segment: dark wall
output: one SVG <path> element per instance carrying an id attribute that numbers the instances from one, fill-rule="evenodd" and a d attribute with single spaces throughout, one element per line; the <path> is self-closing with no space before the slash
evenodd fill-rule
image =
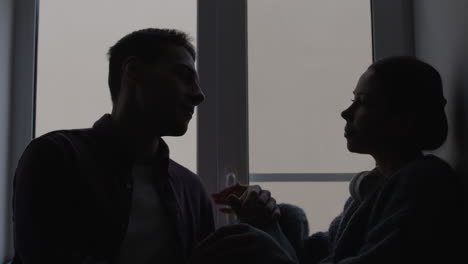
<path id="1" fill-rule="evenodd" d="M 414 0 L 414 18 L 415 52 L 417 56 L 436 67 L 442 75 L 444 86 L 444 92 L 448 102 L 446 110 L 449 118 L 449 136 L 447 142 L 436 153 L 451 163 L 462 179 L 466 190 L 468 185 L 468 19 L 466 19 L 468 12 L 468 0 L 452 0 L 448 1 L 434 0 Z M 468 196 L 465 190 L 465 201 L 468 201 Z"/>

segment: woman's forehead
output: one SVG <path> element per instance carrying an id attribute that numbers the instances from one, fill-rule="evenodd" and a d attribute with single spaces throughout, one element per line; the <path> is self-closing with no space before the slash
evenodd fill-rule
<path id="1" fill-rule="evenodd" d="M 354 91 L 354 94 L 358 95 L 359 94 L 368 94 L 373 92 L 373 89 L 372 89 L 375 84 L 374 78 L 372 78 L 372 73 L 370 73 L 367 71 L 360 76 L 360 77 L 357 83 L 356 87 Z"/>
<path id="2" fill-rule="evenodd" d="M 375 74 L 371 71 L 365 71 L 361 76 L 358 82 L 354 91 L 354 94 L 359 95 L 365 95 L 373 97 L 379 97 L 387 95 L 386 94 L 386 90 L 385 92 L 384 86 L 375 76 Z"/>

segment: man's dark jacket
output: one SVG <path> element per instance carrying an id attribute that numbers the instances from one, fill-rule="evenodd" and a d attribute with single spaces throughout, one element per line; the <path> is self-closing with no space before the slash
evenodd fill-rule
<path id="1" fill-rule="evenodd" d="M 107 113 L 89 129 L 64 130 L 52 132 L 33 140 L 26 149 L 19 162 L 15 175 L 13 208 L 14 214 L 15 263 L 110 263 L 113 257 L 117 256 L 128 227 L 133 187 L 131 173 L 134 159 L 125 148 L 113 126 L 111 117 Z M 161 263 L 184 263 L 194 246 L 215 229 L 211 201 L 197 175 L 170 159 L 167 145 L 161 140 L 160 147 L 152 165 L 155 172 L 155 186 L 168 215 L 172 219 L 174 234 L 178 239 L 179 259 L 161 260 Z"/>

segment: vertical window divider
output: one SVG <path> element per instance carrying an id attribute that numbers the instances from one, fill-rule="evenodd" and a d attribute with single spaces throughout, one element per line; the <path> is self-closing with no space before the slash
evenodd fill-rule
<path id="1" fill-rule="evenodd" d="M 390 1 L 384 0 L 371 0 L 371 4 L 373 45 L 373 57 L 374 61 L 385 57 L 399 55 L 415 55 L 414 26 L 413 0 L 394 0 Z"/>
<path id="2" fill-rule="evenodd" d="M 8 223 L 4 228 L 8 228 L 5 233 L 4 238 L 6 248 L 2 249 L 5 253 L 4 258 L 9 260 L 13 255 L 13 236 L 12 213 L 12 184 L 15 171 L 18 161 L 22 153 L 34 136 L 36 69 L 37 32 L 39 8 L 39 0 L 25 0 L 21 1 L 14 1 L 14 11 L 12 44 L 12 78 L 10 100 L 9 144 L 8 151 L 8 190 L 5 196 L 7 199 L 7 208 L 4 220 Z"/>
<path id="3" fill-rule="evenodd" d="M 220 190 L 233 182 L 248 183 L 249 177 L 248 160 L 248 132 L 247 47 L 247 0 L 198 0 L 198 68 L 200 79 L 200 84 L 206 96 L 206 101 L 198 108 L 197 147 L 197 161 L 198 173 L 210 193 Z M 215 211 L 217 226 L 226 224 L 232 220 Z"/>

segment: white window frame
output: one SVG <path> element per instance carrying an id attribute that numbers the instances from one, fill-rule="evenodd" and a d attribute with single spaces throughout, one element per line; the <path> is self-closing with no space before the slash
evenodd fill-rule
<path id="1" fill-rule="evenodd" d="M 1 227 L 7 229 L 2 233 L 5 240 L 3 244 L 1 259 L 5 261 L 13 257 L 13 241 L 12 212 L 12 185 L 14 173 L 19 159 L 25 148 L 34 136 L 35 102 L 36 70 L 37 25 L 39 0 L 17 0 L 12 2 L 10 13 L 13 14 L 12 33 L 11 37 L 12 49 L 11 80 L 11 87 L 9 96 L 10 110 L 10 115 L 8 128 L 9 140 L 7 163 L 7 167 L 8 174 L 6 174 L 8 190 L 6 193 L 6 200 L 0 202 L 5 202 L 8 209 L 2 216 L 9 223 Z"/>
<path id="2" fill-rule="evenodd" d="M 247 183 L 251 180 L 256 182 L 269 181 L 281 181 L 338 182 L 349 181 L 353 175 L 352 173 L 337 173 L 325 174 L 321 173 L 297 174 L 249 174 L 248 127 L 248 67 L 247 62 L 248 54 L 247 31 L 247 0 L 234 1 L 226 0 L 198 0 L 198 43 L 199 57 L 198 66 L 201 84 L 207 96 L 206 102 L 199 107 L 198 126 L 198 173 L 202 177 L 209 192 L 214 192 L 236 181 Z M 413 14 L 413 4 L 411 0 L 370 0 L 369 4 L 372 14 L 372 21 L 373 55 L 374 60 L 393 55 L 414 55 Z M 229 223 L 233 220 L 215 211 L 217 226 Z"/>

